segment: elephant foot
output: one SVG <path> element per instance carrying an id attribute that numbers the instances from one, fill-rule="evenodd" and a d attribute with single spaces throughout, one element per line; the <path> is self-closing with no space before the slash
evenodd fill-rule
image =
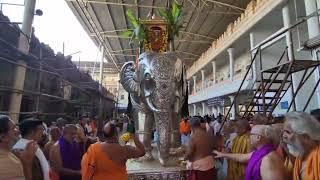
<path id="1" fill-rule="evenodd" d="M 146 154 L 142 157 L 138 158 L 137 161 L 141 162 L 146 161 L 150 161 L 154 160 L 153 156 L 151 152 L 146 152 Z"/>
<path id="2" fill-rule="evenodd" d="M 158 157 L 159 161 L 162 166 L 168 166 L 168 157 L 167 156 L 163 157 L 165 156 L 161 156 L 160 152 L 158 152 Z"/>
<path id="3" fill-rule="evenodd" d="M 170 148 L 169 154 L 173 156 L 179 156 L 183 154 L 184 154 L 184 152 L 185 150 L 181 147 L 177 148 Z"/>

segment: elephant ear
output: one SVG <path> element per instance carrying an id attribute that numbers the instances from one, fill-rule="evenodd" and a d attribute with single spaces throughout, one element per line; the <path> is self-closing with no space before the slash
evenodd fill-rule
<path id="1" fill-rule="evenodd" d="M 134 95 L 138 95 L 140 94 L 139 83 L 137 80 L 135 70 L 135 66 L 133 61 L 132 61 L 125 63 L 122 67 L 120 73 L 120 82 L 125 90 L 129 93 Z"/>

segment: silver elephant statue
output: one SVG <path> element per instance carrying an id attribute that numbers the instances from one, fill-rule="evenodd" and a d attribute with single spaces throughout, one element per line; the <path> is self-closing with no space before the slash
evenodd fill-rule
<path id="1" fill-rule="evenodd" d="M 133 107 L 139 110 L 138 129 L 138 133 L 140 133 L 146 150 L 146 155 L 152 157 L 151 152 L 151 135 L 154 123 L 155 123 L 156 130 L 159 134 L 159 141 L 157 142 L 158 152 L 158 157 L 161 164 L 165 166 L 168 161 L 170 148 L 175 148 L 179 146 L 180 138 L 179 129 L 180 111 L 185 99 L 187 91 L 186 71 L 185 66 L 181 59 L 178 58 L 177 54 L 173 52 L 165 53 L 146 52 L 140 55 L 138 65 L 136 67 L 134 62 L 128 62 L 122 66 L 120 74 L 120 82 L 125 90 L 131 94 L 131 100 Z"/>

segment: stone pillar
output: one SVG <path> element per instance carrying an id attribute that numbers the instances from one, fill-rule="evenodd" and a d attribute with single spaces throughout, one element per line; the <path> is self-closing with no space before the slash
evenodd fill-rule
<path id="1" fill-rule="evenodd" d="M 205 73 L 204 75 L 205 71 L 203 70 L 201 70 L 201 82 L 202 84 L 200 85 L 203 87 L 201 87 L 203 91 L 205 88 Z"/>
<path id="2" fill-rule="evenodd" d="M 103 45 L 100 45 L 100 51 L 101 55 L 100 60 L 99 79 L 100 83 L 99 86 L 99 90 L 102 94 L 103 88 L 103 74 L 104 64 L 105 50 Z M 103 97 L 100 96 L 99 105 L 99 119 L 98 124 L 99 130 L 102 130 L 103 126 Z M 115 112 L 117 116 L 118 113 Z M 119 104 L 115 105 L 118 106 L 118 105 Z"/>
<path id="3" fill-rule="evenodd" d="M 238 107 L 237 102 L 234 96 L 229 96 L 231 103 L 234 102 L 232 106 L 230 107 L 231 109 L 230 113 L 231 111 L 231 114 L 230 119 L 233 120 L 235 120 L 238 110 Z"/>
<path id="4" fill-rule="evenodd" d="M 196 110 L 196 104 L 194 102 L 193 107 L 193 116 L 197 115 Z"/>
<path id="5" fill-rule="evenodd" d="M 196 76 L 194 74 L 193 79 L 193 90 L 195 94 L 196 92 Z"/>
<path id="6" fill-rule="evenodd" d="M 319 21 L 317 16 L 313 16 L 307 20 L 308 31 L 309 39 L 310 39 L 316 36 L 320 33 Z M 306 14 L 307 16 L 317 11 L 317 7 L 316 0 L 304 0 L 305 4 Z M 314 71 L 315 83 L 320 78 L 319 71 L 320 71 L 319 67 Z M 320 105 L 320 88 L 319 85 L 316 91 L 317 100 L 318 108 Z M 316 52 L 313 52 L 313 60 L 317 60 L 317 56 Z"/>
<path id="7" fill-rule="evenodd" d="M 202 115 L 203 117 L 206 113 L 206 106 L 205 102 L 200 103 L 202 104 Z"/>
<path id="8" fill-rule="evenodd" d="M 251 74 L 251 78 L 254 80 L 256 80 L 257 75 L 256 66 L 256 65 L 258 62 L 259 61 L 255 60 L 252 65 L 252 69 L 250 73 Z M 253 49 L 255 45 L 254 35 L 251 31 L 250 36 L 250 45 L 251 49 Z M 251 57 L 253 58 L 256 52 L 256 50 L 254 50 L 253 52 L 252 50 Z"/>
<path id="9" fill-rule="evenodd" d="M 26 68 L 27 63 L 22 59 L 17 60 L 17 66 L 16 66 L 14 74 L 13 89 L 16 89 L 17 91 L 12 93 L 10 99 L 9 110 L 9 114 L 11 118 L 14 122 L 18 123 L 21 104 L 22 96 L 23 94 L 19 92 L 24 90 L 24 84 L 25 80 Z M 30 45 L 29 38 L 30 40 L 32 29 L 32 25 L 33 21 L 36 2 L 36 0 L 27 0 L 25 3 L 24 8 L 24 12 L 23 19 L 20 36 L 19 35 L 18 49 L 23 52 L 27 54 L 29 53 Z"/>
<path id="10" fill-rule="evenodd" d="M 288 60 L 290 61 L 294 60 L 294 52 L 292 40 L 292 36 L 291 31 L 287 31 L 286 34 L 286 44 L 288 48 Z M 284 28 L 286 28 L 290 27 L 291 23 L 290 20 L 291 22 L 290 15 L 289 6 L 288 4 L 282 8 L 282 12 Z M 297 88 L 297 85 L 299 82 L 297 75 L 299 75 L 296 73 L 292 75 L 293 83 L 293 84 L 291 88 L 291 97 L 293 97 L 294 90 L 298 89 Z M 294 102 L 292 108 L 293 111 L 297 110 L 296 109 L 296 102 Z"/>
<path id="11" fill-rule="evenodd" d="M 233 81 L 234 71 L 234 48 L 228 48 L 227 53 L 228 51 L 229 59 L 229 69 L 230 73 L 229 74 L 230 76 L 230 80 Z"/>
<path id="12" fill-rule="evenodd" d="M 307 21 L 308 30 L 309 38 L 310 39 L 318 35 L 319 35 L 320 31 L 318 16 L 314 16 L 310 18 Z M 316 12 L 317 11 L 317 7 L 316 0 L 304 0 L 305 4 L 306 14 L 307 16 L 311 14 Z"/>
<path id="13" fill-rule="evenodd" d="M 220 113 L 223 114 L 223 107 L 221 106 L 217 106 L 217 112 L 218 110 L 217 115 Z"/>
<path id="14" fill-rule="evenodd" d="M 212 61 L 212 70 L 213 74 L 212 72 L 213 80 L 213 84 L 217 83 L 216 82 L 216 62 L 214 61 Z"/>
<path id="15" fill-rule="evenodd" d="M 217 106 L 212 106 L 212 112 L 215 116 L 216 118 L 218 114 Z"/>

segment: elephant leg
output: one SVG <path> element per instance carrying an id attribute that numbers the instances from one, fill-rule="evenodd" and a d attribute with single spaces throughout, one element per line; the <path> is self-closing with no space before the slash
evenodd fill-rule
<path id="1" fill-rule="evenodd" d="M 138 116 L 139 118 L 138 124 L 139 130 L 139 137 L 143 144 L 145 148 L 146 154 L 142 160 L 151 160 L 153 159 L 152 154 L 152 148 L 151 144 L 152 138 L 152 130 L 154 122 L 153 112 L 146 112 L 140 111 Z"/>
<path id="2" fill-rule="evenodd" d="M 171 117 L 171 112 L 162 112 L 160 113 L 155 113 L 155 116 L 156 128 L 159 134 L 159 141 L 157 142 L 158 152 L 158 156 L 159 160 L 162 165 L 167 165 L 168 160 L 169 156 L 170 140 L 171 129 L 170 125 Z"/>
<path id="3" fill-rule="evenodd" d="M 172 113 L 171 130 L 171 137 L 170 141 L 171 139 L 170 146 L 172 148 L 176 148 L 180 147 L 181 143 L 181 138 L 179 130 L 180 120 L 179 122 L 180 118 L 181 117 L 177 114 L 179 113 L 174 112 Z"/>

